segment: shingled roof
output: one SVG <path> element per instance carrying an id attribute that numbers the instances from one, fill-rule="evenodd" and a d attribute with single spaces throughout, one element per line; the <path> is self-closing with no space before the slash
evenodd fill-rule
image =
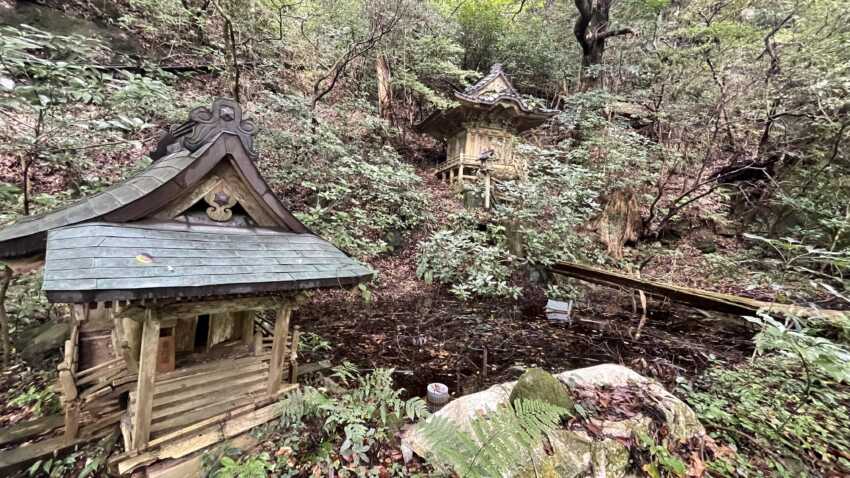
<path id="1" fill-rule="evenodd" d="M 532 107 L 528 105 L 515 88 L 500 64 L 494 64 L 489 73 L 474 84 L 461 91 L 454 92 L 454 97 L 461 105 L 445 110 L 439 110 L 434 112 L 416 126 L 416 130 L 438 137 L 449 137 L 457 132 L 470 113 L 495 113 L 510 119 L 513 129 L 518 133 L 538 126 L 558 112 L 558 111 Z"/>
<path id="2" fill-rule="evenodd" d="M 254 162 L 258 155 L 253 148 L 254 122 L 242 119 L 238 103 L 219 97 L 212 106 L 193 109 L 187 122 L 171 128 L 152 155 L 155 161 L 145 171 L 98 194 L 49 213 L 27 218 L 0 230 L 0 260 L 46 255 L 43 287 L 50 301 L 80 302 L 152 298 L 242 294 L 321 287 L 350 286 L 370 279 L 374 273 L 310 231 L 281 204 L 259 173 Z"/>
<path id="3" fill-rule="evenodd" d="M 144 222 L 128 224 L 117 224 L 96 222 L 61 228 L 49 232 L 43 287 L 50 302 L 84 302 L 152 298 L 167 295 L 171 297 L 207 295 L 242 294 L 327 287 L 349 287 L 371 277 L 373 272 L 350 258 L 331 244 L 312 234 L 300 234 L 265 228 L 241 228 L 166 222 Z"/>

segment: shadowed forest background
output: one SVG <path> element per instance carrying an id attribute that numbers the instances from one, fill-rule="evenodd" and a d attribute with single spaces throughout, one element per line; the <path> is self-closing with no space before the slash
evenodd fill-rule
<path id="1" fill-rule="evenodd" d="M 351 362 L 364 373 L 392 368 L 386 387 L 406 398 L 424 394 L 426 384 L 441 381 L 461 395 L 514 379 L 528 366 L 557 371 L 613 362 L 657 380 L 694 409 L 713 439 L 712 452 L 656 441 L 634 443 L 637 473 L 649 476 L 847 476 L 850 472 L 850 318 L 759 314 L 748 318 L 693 309 L 626 289 L 594 286 L 554 275 L 548 267 L 560 261 L 577 262 L 668 283 L 817 309 L 850 310 L 850 11 L 843 0 L 375 0 L 224 0 L 0 1 L 0 222 L 7 224 L 95 194 L 147 167 L 162 130 L 219 95 L 234 98 L 257 124 L 258 167 L 281 200 L 307 227 L 379 273 L 368 287 L 317 293 L 295 315 L 307 361 Z M 476 183 L 460 191 L 436 179 L 433 168 L 446 153 L 445 145 L 413 129 L 434 110 L 454 106 L 454 95 L 486 74 L 499 63 L 528 104 L 558 111 L 548 122 L 523 134 L 516 150 L 529 162 L 524 178 L 496 182 L 493 208 L 485 212 L 476 201 Z M 311 476 L 331 462 L 342 476 L 439 476 L 430 462 L 404 468 L 392 426 L 370 424 L 374 431 L 351 442 L 350 429 L 303 425 L 267 430 L 270 447 L 240 457 L 216 456 L 210 472 L 221 476 Z M 24 353 L 35 330 L 66 319 L 69 311 L 46 303 L 39 272 L 14 275 L 7 267 L 0 283 L 2 374 L 0 428 L 57 411 L 58 399 L 53 389 L 59 348 Z M 20 476 L 100 476 L 108 446 L 97 443 L 22 471 Z M 570 324 L 546 319 L 546 298 L 574 302 Z M 356 406 L 340 398 L 333 412 L 343 416 Z M 352 388 L 369 380 L 345 369 Z"/>

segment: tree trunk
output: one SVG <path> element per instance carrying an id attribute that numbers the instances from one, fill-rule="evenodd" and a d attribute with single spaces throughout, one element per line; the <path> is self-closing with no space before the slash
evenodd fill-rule
<path id="1" fill-rule="evenodd" d="M 378 52 L 375 63 L 378 88 L 378 104 L 380 117 L 384 119 L 391 119 L 392 113 L 392 93 L 391 74 L 389 65 L 386 56 Z"/>
<path id="2" fill-rule="evenodd" d="M 8 288 L 12 278 L 12 271 L 8 266 L 4 266 L 2 282 L 0 285 L 0 348 L 2 348 L 2 368 L 4 369 L 8 367 L 10 359 L 11 351 L 10 329 L 9 324 L 8 315 L 6 311 L 5 301 Z"/>
<path id="3" fill-rule="evenodd" d="M 582 50 L 582 61 L 579 79 L 582 91 L 596 88 L 601 82 L 601 76 L 598 72 L 589 76 L 585 73 L 588 68 L 602 64 L 606 45 L 606 40 L 611 37 L 632 34 L 632 30 L 628 28 L 609 30 L 609 12 L 613 0 L 574 0 L 579 13 L 574 26 L 574 34 Z"/>

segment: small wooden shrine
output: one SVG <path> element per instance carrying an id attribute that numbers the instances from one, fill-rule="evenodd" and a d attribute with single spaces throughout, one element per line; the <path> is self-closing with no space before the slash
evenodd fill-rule
<path id="1" fill-rule="evenodd" d="M 459 184 L 468 179 L 475 179 L 475 174 L 482 166 L 482 154 L 486 157 L 488 170 L 495 178 L 510 179 L 522 177 L 526 167 L 522 159 L 514 153 L 514 145 L 517 135 L 541 124 L 554 115 L 555 111 L 530 107 L 521 97 L 499 64 L 494 64 L 488 75 L 462 92 L 455 92 L 454 96 L 459 105 L 452 108 L 434 112 L 417 126 L 417 130 L 447 142 L 446 160 L 437 165 L 436 175 L 444 180 Z"/>
<path id="2" fill-rule="evenodd" d="M 6 262 L 44 260 L 43 288 L 50 302 L 71 304 L 73 324 L 58 371 L 64 415 L 64 444 L 73 444 L 119 425 L 126 451 L 110 459 L 110 466 L 123 476 L 158 461 L 182 458 L 279 416 L 276 401 L 280 394 L 296 386 L 298 330 L 289 328 L 290 317 L 309 289 L 351 287 L 370 279 L 374 273 L 310 231 L 285 208 L 258 173 L 253 138 L 256 128 L 252 121 L 243 119 L 237 102 L 217 98 L 211 108 L 194 108 L 186 123 L 172 128 L 159 144 L 151 166 L 138 175 L 69 207 L 20 221 L 0 231 L 0 258 Z"/>

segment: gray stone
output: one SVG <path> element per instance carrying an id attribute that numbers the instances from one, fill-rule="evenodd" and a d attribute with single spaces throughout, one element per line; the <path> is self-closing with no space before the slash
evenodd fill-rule
<path id="1" fill-rule="evenodd" d="M 34 366 L 40 366 L 45 359 L 50 355 L 54 353 L 61 353 L 63 345 L 70 332 L 70 324 L 66 322 L 48 322 L 48 323 L 23 331 L 19 336 L 16 347 L 25 361 Z"/>
<path id="2" fill-rule="evenodd" d="M 714 233 L 705 229 L 701 229 L 694 236 L 693 245 L 704 254 L 708 254 L 716 252 L 717 248 L 717 238 Z"/>
<path id="3" fill-rule="evenodd" d="M 601 438 L 595 439 L 583 431 L 556 429 L 547 436 L 551 452 L 547 454 L 542 443 L 533 453 L 535 466 L 521 471 L 514 476 L 521 477 L 557 477 L 576 478 L 585 476 L 620 478 L 634 475 L 629 475 L 629 450 L 616 439 L 628 438 L 637 432 L 648 432 L 652 421 L 648 416 L 639 415 L 623 421 L 595 421 L 601 432 Z M 663 412 L 664 420 L 670 431 L 670 438 L 675 442 L 681 442 L 695 436 L 705 436 L 705 431 L 692 410 L 683 402 L 671 394 L 658 383 L 622 366 L 611 364 L 606 364 L 565 372 L 554 376 L 561 382 L 584 387 L 593 386 L 617 387 L 633 383 L 645 387 L 652 399 L 653 407 Z M 467 432 L 472 432 L 471 423 L 475 417 L 484 415 L 508 402 L 517 382 L 511 382 L 494 386 L 484 391 L 461 397 L 444 406 L 435 416 L 445 417 Z M 426 458 L 430 448 L 415 426 L 404 431 L 401 445 Z"/>

